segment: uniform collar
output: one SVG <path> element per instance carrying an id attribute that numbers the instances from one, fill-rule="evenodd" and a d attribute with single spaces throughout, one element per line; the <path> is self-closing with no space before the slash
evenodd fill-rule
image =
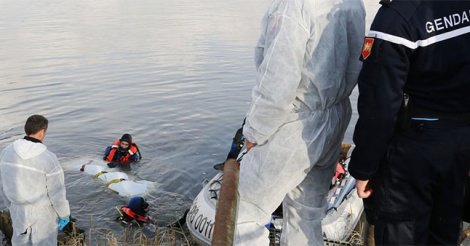
<path id="1" fill-rule="evenodd" d="M 43 142 L 35 138 L 29 136 L 25 136 L 24 139 L 35 143 L 41 143 Z"/>

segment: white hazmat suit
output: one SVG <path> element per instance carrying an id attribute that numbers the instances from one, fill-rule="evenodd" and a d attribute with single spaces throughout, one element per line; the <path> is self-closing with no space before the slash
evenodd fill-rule
<path id="1" fill-rule="evenodd" d="M 13 224 L 13 230 L 12 245 L 57 245 L 58 224 L 57 224 L 58 218 L 68 217 L 70 214 L 69 204 L 66 198 L 66 194 L 64 182 L 64 173 L 56 157 L 52 152 L 48 151 L 44 144 L 23 139 L 19 139 L 6 147 L 0 155 L 0 169 L 3 192 L 9 203 L 9 208 Z"/>
<path id="2" fill-rule="evenodd" d="M 339 156 L 341 143 L 351 115 L 349 96 L 356 83 L 361 64 L 359 60 L 365 28 L 365 9 L 361 0 L 273 0 L 262 22 L 262 34 L 257 45 L 255 59 L 257 70 L 257 83 L 252 92 L 252 100 L 243 133 L 248 141 L 258 144 L 247 153 L 241 162 L 239 188 L 240 199 L 235 240 L 235 245 L 268 245 L 268 230 L 264 227 L 269 222 L 271 213 L 283 202 L 283 231 L 280 245 L 323 245 L 321 222 L 326 212 L 326 197 Z"/>

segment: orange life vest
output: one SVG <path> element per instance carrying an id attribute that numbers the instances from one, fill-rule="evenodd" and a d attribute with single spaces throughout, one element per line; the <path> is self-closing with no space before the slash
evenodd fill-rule
<path id="1" fill-rule="evenodd" d="M 126 154 L 121 156 L 117 161 L 121 163 L 125 163 L 129 161 L 130 157 L 138 152 L 138 150 L 135 144 L 134 143 L 130 143 L 130 146 L 127 153 Z M 115 140 L 111 146 L 112 148 L 106 159 L 106 161 L 111 162 L 113 161 L 114 156 L 118 150 L 119 146 L 120 148 L 121 141 L 119 140 Z"/>
<path id="2" fill-rule="evenodd" d="M 337 163 L 335 174 L 332 179 L 331 186 L 333 186 L 337 184 L 345 177 L 347 173 L 345 168 L 342 162 L 340 161 L 341 162 Z"/>
<path id="3" fill-rule="evenodd" d="M 147 217 L 137 214 L 130 209 L 131 208 L 126 207 L 122 207 L 121 210 L 124 214 L 138 221 L 138 222 L 147 223 L 148 223 L 148 221 Z"/>

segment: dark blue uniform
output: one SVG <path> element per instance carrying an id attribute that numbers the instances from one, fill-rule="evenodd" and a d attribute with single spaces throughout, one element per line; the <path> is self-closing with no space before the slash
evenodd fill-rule
<path id="1" fill-rule="evenodd" d="M 358 81 L 359 91 L 358 108 L 359 116 L 354 135 L 355 147 L 348 170 L 358 180 L 371 180 L 374 191 L 366 205 L 374 205 L 373 209 L 368 211 L 368 217 L 374 219 L 376 244 L 457 244 L 463 208 L 464 183 L 469 170 L 470 156 L 470 1 L 394 1 L 384 4 L 377 13 L 363 47 L 362 54 L 363 66 Z"/>

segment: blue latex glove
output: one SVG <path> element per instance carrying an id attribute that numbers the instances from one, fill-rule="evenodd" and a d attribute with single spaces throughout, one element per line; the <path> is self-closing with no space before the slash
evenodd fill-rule
<path id="1" fill-rule="evenodd" d="M 59 218 L 58 223 L 58 227 L 61 232 L 70 221 L 70 218 L 68 217 L 64 217 L 66 218 Z"/>

